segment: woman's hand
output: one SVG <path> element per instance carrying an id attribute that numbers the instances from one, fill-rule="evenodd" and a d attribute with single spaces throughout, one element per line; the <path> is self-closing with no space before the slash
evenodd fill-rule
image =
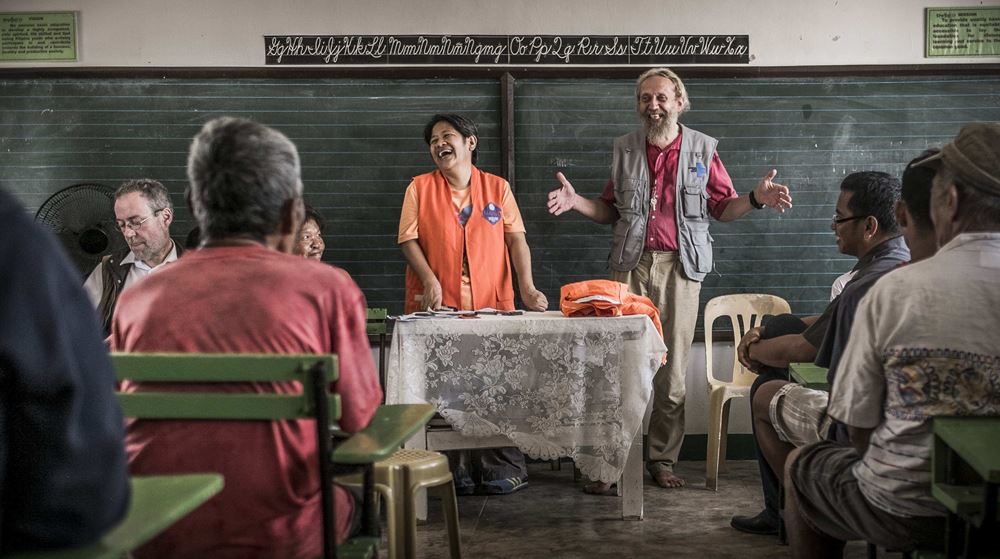
<path id="1" fill-rule="evenodd" d="M 521 298 L 523 303 L 528 310 L 535 311 L 546 311 L 548 304 L 546 296 L 540 291 L 532 287 L 530 287 L 521 291 Z"/>
<path id="2" fill-rule="evenodd" d="M 428 310 L 434 310 L 439 308 L 442 303 L 443 294 L 440 282 L 435 277 L 429 280 L 424 282 L 424 290 L 422 302 L 423 306 Z"/>

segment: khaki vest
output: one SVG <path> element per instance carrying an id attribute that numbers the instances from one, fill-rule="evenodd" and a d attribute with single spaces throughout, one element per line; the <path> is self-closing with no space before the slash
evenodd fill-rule
<path id="1" fill-rule="evenodd" d="M 713 268 L 712 238 L 709 233 L 709 216 L 707 208 L 707 191 L 708 171 L 718 140 L 681 125 L 681 144 L 676 175 L 675 215 L 678 231 L 679 259 L 685 274 L 690 280 L 701 281 Z M 620 217 L 613 225 L 613 238 L 609 264 L 612 270 L 626 272 L 635 268 L 644 249 L 651 196 L 650 187 L 651 183 L 646 156 L 646 139 L 643 129 L 615 139 L 611 174 L 615 189 L 615 205 Z M 698 173 L 699 165 L 704 172 Z"/>

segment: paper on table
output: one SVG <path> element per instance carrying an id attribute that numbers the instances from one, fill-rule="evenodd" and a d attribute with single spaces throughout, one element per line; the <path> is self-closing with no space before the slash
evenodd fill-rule
<path id="1" fill-rule="evenodd" d="M 475 314 L 480 315 L 496 315 L 513 316 L 525 314 L 523 310 L 519 310 L 503 311 L 488 307 L 485 308 L 482 308 L 475 311 Z"/>
<path id="2" fill-rule="evenodd" d="M 437 310 L 429 311 L 436 317 L 453 317 L 467 315 L 474 315 L 476 311 L 466 310 L 441 310 Z"/>
<path id="3" fill-rule="evenodd" d="M 455 318 L 473 316 L 477 315 L 475 311 L 467 310 L 439 310 L 429 311 L 418 311 L 410 314 L 388 317 L 394 320 L 403 322 L 413 320 L 433 318 Z"/>

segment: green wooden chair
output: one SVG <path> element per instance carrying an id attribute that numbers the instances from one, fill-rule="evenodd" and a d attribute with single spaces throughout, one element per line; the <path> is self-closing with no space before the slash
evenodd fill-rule
<path id="1" fill-rule="evenodd" d="M 366 324 L 367 334 L 370 338 L 377 337 L 379 345 L 379 372 L 380 384 L 384 393 L 386 384 L 386 373 L 387 367 L 386 358 L 386 354 L 388 327 L 387 319 L 388 315 L 387 309 L 383 308 L 367 308 L 367 320 Z"/>
<path id="2" fill-rule="evenodd" d="M 119 380 L 155 383 L 200 383 L 206 386 L 205 392 L 161 392 L 147 391 L 119 395 L 124 414 L 130 417 L 168 419 L 269 420 L 315 419 L 321 428 L 317 429 L 320 479 L 329 481 L 321 484 L 321 501 L 323 509 L 323 558 L 376 558 L 380 536 L 374 505 L 373 463 L 389 457 L 410 437 L 424 426 L 435 410 L 429 404 L 380 406 L 369 425 L 359 432 L 347 436 L 341 435 L 335 423 L 341 417 L 340 398 L 327 387 L 339 376 L 336 355 L 186 354 L 118 354 L 112 356 Z M 362 534 L 336 547 L 332 480 L 335 474 L 361 472 L 364 483 Z M 272 382 L 276 381 L 299 381 L 304 388 L 300 394 L 219 393 L 212 391 L 211 382 Z"/>
<path id="3" fill-rule="evenodd" d="M 164 476 L 135 476 L 131 478 L 131 497 L 128 513 L 123 521 L 93 544 L 74 548 L 46 551 L 25 552 L 4 556 L 10 559 L 117 559 L 127 557 L 128 553 L 144 544 L 219 492 L 223 486 L 223 477 L 219 474 L 188 474 Z"/>

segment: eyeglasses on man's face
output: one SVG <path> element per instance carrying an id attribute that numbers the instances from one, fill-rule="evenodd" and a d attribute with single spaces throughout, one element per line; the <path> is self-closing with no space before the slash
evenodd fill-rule
<path id="1" fill-rule="evenodd" d="M 835 227 L 843 223 L 860 219 L 864 219 L 868 217 L 864 215 L 860 215 L 844 217 L 839 217 L 838 215 L 834 214 L 831 221 L 831 227 Z"/>
<path id="2" fill-rule="evenodd" d="M 128 229 L 136 233 L 146 222 L 157 214 L 166 208 L 161 208 L 154 211 L 148 216 L 141 219 L 135 218 L 125 221 L 116 220 L 116 226 L 123 234 Z"/>

